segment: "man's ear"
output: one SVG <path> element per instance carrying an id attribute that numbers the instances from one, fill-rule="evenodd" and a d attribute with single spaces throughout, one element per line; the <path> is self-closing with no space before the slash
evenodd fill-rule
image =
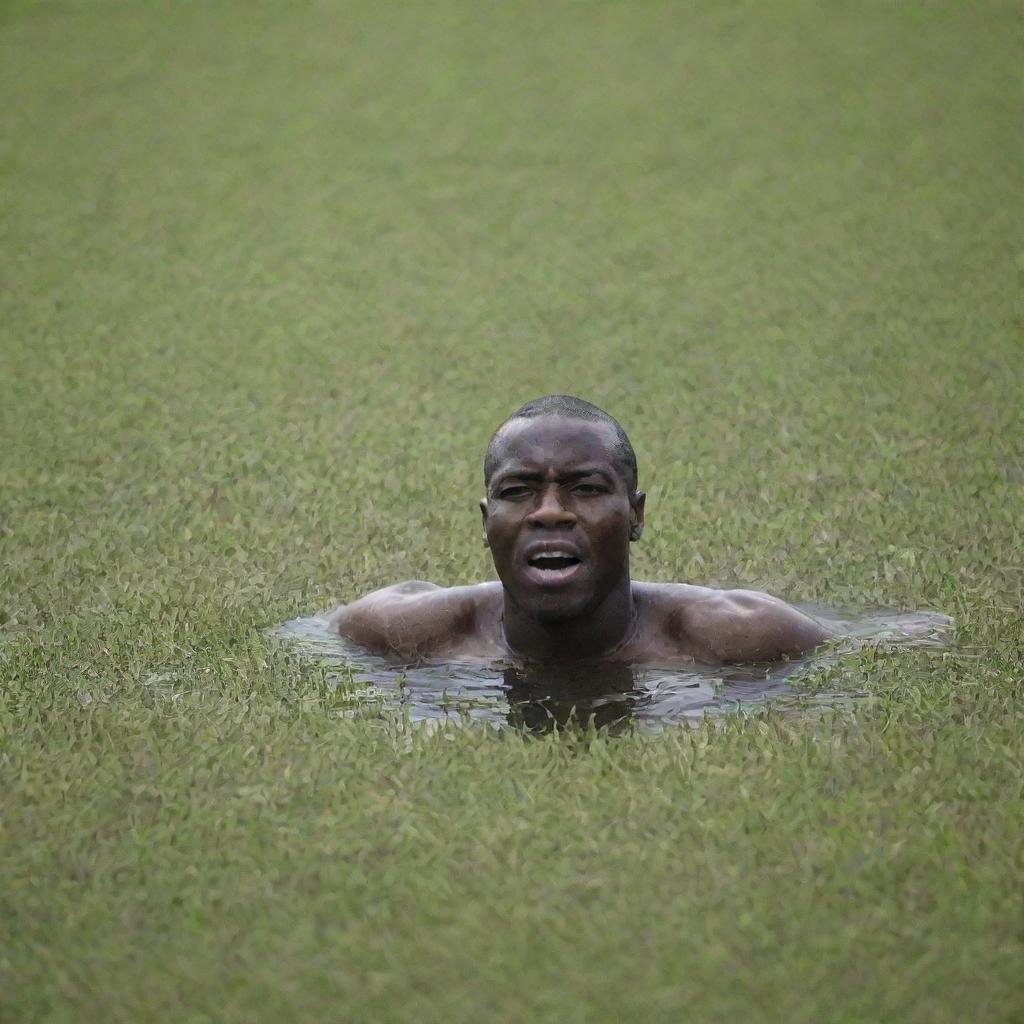
<path id="1" fill-rule="evenodd" d="M 639 540 L 643 531 L 644 519 L 644 511 L 646 496 L 645 492 L 637 491 L 630 501 L 631 506 L 630 515 L 630 526 L 629 537 L 630 541 L 635 541 Z"/>
<path id="2" fill-rule="evenodd" d="M 479 503 L 479 507 L 481 512 L 483 529 L 483 544 L 485 547 L 489 547 L 486 530 L 488 514 L 487 498 L 482 498 Z"/>

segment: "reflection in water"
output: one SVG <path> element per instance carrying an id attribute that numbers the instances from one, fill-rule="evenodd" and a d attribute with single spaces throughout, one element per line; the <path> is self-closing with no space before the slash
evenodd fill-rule
<path id="1" fill-rule="evenodd" d="M 800 660 L 754 665 L 660 667 L 618 664 L 522 665 L 462 661 L 410 664 L 366 653 L 327 629 L 327 615 L 293 619 L 270 632 L 300 653 L 323 663 L 349 669 L 354 680 L 366 685 L 367 696 L 381 696 L 387 705 L 407 708 L 412 720 L 484 721 L 496 727 L 510 726 L 532 732 L 548 731 L 576 724 L 617 731 L 632 724 L 645 729 L 658 729 L 665 723 L 691 720 L 733 712 L 750 712 L 771 704 L 785 711 L 849 706 L 866 695 L 862 692 L 832 689 L 808 695 L 790 687 L 790 678 L 801 671 L 835 664 L 841 657 L 867 645 L 903 648 L 943 646 L 952 639 L 952 619 L 933 612 L 846 614 L 806 605 L 803 610 L 831 628 L 841 639 Z"/>
<path id="2" fill-rule="evenodd" d="M 633 671 L 629 665 L 611 663 L 602 665 L 526 666 L 507 666 L 503 679 L 509 710 L 507 714 L 507 724 L 532 732 L 546 732 L 573 724 L 583 727 L 620 728 L 632 719 L 633 708 L 639 696 Z"/>

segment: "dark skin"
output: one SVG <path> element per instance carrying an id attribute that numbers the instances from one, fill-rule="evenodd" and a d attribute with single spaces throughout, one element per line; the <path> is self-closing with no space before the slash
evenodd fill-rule
<path id="1" fill-rule="evenodd" d="M 632 488 L 615 450 L 615 433 L 610 424 L 556 415 L 509 422 L 499 437 L 499 459 L 480 505 L 486 546 L 490 549 L 499 581 L 447 588 L 412 580 L 379 590 L 335 611 L 331 621 L 340 634 L 371 650 L 412 659 L 469 658 L 547 663 L 599 661 L 638 664 L 711 664 L 775 660 L 809 651 L 831 636 L 821 625 L 777 598 L 759 592 L 633 581 L 629 569 L 629 545 L 640 539 L 644 524 L 645 494 Z"/>

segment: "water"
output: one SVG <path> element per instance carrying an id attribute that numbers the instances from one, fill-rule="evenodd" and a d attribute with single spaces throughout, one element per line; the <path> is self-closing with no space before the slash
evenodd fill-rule
<path id="1" fill-rule="evenodd" d="M 538 666 L 460 661 L 410 664 L 366 653 L 328 630 L 326 614 L 294 619 L 270 632 L 309 659 L 339 667 L 331 677 L 336 684 L 345 668 L 363 685 L 366 700 L 378 699 L 387 707 L 406 708 L 412 721 L 484 722 L 496 727 L 512 726 L 530 731 L 547 731 L 575 720 L 618 730 L 631 724 L 649 730 L 711 716 L 752 713 L 770 706 L 791 714 L 853 705 L 867 697 L 864 692 L 832 689 L 811 693 L 792 688 L 793 678 L 814 668 L 825 667 L 862 647 L 942 647 L 952 639 L 953 623 L 948 616 L 926 611 L 906 613 L 876 612 L 855 614 L 804 605 L 801 609 L 832 629 L 841 639 L 802 659 L 758 665 L 663 667 L 634 665 Z"/>

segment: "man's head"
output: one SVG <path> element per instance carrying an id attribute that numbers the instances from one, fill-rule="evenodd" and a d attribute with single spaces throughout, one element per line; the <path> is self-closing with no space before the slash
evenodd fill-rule
<path id="1" fill-rule="evenodd" d="M 481 503 L 485 537 L 507 597 L 530 617 L 547 622 L 564 621 L 593 613 L 613 590 L 629 584 L 629 543 L 639 538 L 643 526 L 644 494 L 636 490 L 637 474 L 635 453 L 622 427 L 607 413 L 575 397 L 555 395 L 527 402 L 499 427 L 488 446 L 484 467 L 487 496 Z"/>

